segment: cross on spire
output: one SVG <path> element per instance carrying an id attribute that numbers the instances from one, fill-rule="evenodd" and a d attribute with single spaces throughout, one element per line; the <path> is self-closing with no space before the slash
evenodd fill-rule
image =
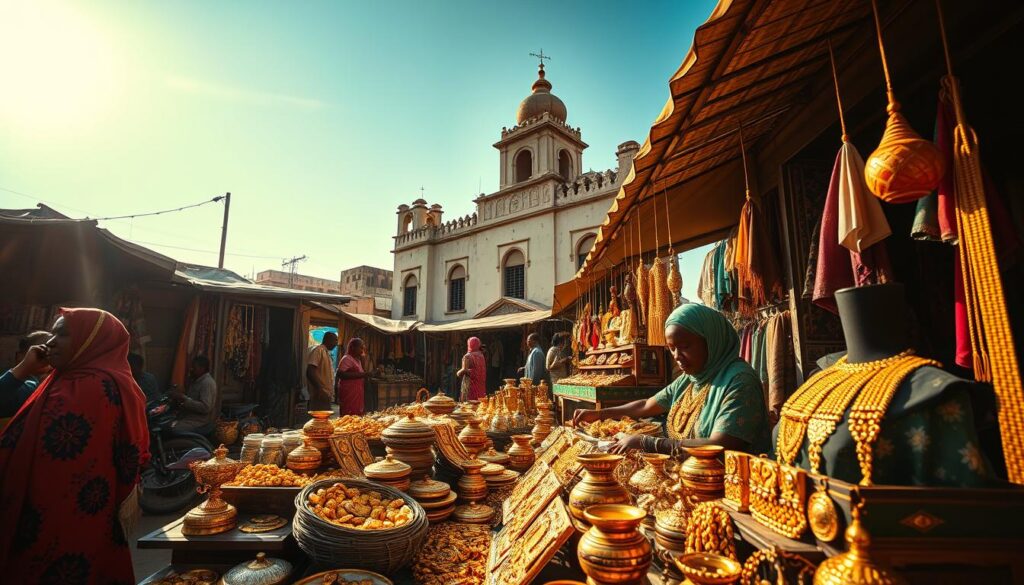
<path id="1" fill-rule="evenodd" d="M 424 193 L 424 188 L 422 185 L 420 188 L 421 193 L 421 197 L 423 197 Z"/>
<path id="2" fill-rule="evenodd" d="M 535 53 L 531 52 L 530 55 L 539 59 L 540 63 L 540 68 L 543 69 L 545 60 L 551 60 L 551 57 L 544 54 L 542 49 L 540 49 L 539 53 Z"/>

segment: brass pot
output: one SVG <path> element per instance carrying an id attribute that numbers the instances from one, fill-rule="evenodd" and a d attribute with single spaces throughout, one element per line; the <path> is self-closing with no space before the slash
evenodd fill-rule
<path id="1" fill-rule="evenodd" d="M 429 446 L 425 448 L 413 449 L 386 447 L 386 453 L 394 457 L 393 459 L 408 465 L 411 469 L 409 476 L 416 477 L 422 477 L 426 475 L 430 475 L 434 462 L 434 453 Z"/>
<path id="2" fill-rule="evenodd" d="M 463 466 L 465 473 L 457 482 L 457 492 L 460 498 L 470 503 L 482 501 L 485 499 L 488 493 L 488 488 L 486 480 L 480 472 L 485 463 L 478 459 L 467 461 Z"/>
<path id="3" fill-rule="evenodd" d="M 236 566 L 225 574 L 220 582 L 224 585 L 280 585 L 288 582 L 292 571 L 292 564 L 282 559 L 267 558 L 265 553 L 258 552 L 255 560 L 242 563 Z"/>
<path id="4" fill-rule="evenodd" d="M 303 431 L 306 436 L 315 439 L 322 439 L 325 441 L 334 433 L 334 428 L 328 419 L 333 413 L 333 411 L 326 410 L 324 411 L 311 411 L 308 413 L 312 418 L 303 427 Z"/>
<path id="5" fill-rule="evenodd" d="M 506 453 L 497 451 L 491 446 L 487 451 L 479 455 L 478 458 L 489 463 L 494 463 L 507 466 L 511 463 L 510 457 Z"/>
<path id="6" fill-rule="evenodd" d="M 654 493 L 661 485 L 665 481 L 669 479 L 669 475 L 665 472 L 664 467 L 670 457 L 669 455 L 653 453 L 645 453 L 641 455 L 647 465 L 644 466 L 631 476 L 629 480 L 629 486 L 638 493 Z"/>
<path id="7" fill-rule="evenodd" d="M 585 468 L 582 480 L 571 490 L 569 497 L 569 507 L 571 515 L 581 523 L 586 524 L 585 510 L 591 506 L 603 504 L 630 504 L 632 500 L 630 494 L 614 477 L 614 470 L 623 459 L 622 455 L 603 453 L 589 453 L 580 455 L 576 458 Z"/>
<path id="8" fill-rule="evenodd" d="M 320 467 L 322 460 L 322 455 L 320 451 L 311 445 L 311 439 L 306 438 L 301 446 L 294 448 L 288 455 L 286 461 L 287 468 L 297 472 L 303 472 L 314 471 Z"/>
<path id="9" fill-rule="evenodd" d="M 508 453 L 512 469 L 519 471 L 524 471 L 530 468 L 534 462 L 536 457 L 530 442 L 533 438 L 532 435 L 524 434 L 510 436 L 515 445 L 509 448 Z"/>
<path id="10" fill-rule="evenodd" d="M 398 420 L 383 430 L 381 434 L 381 440 L 387 447 L 420 449 L 434 444 L 435 436 L 433 429 L 424 423 L 416 419 L 415 414 L 410 411 L 405 417 Z"/>
<path id="11" fill-rule="evenodd" d="M 640 523 L 646 516 L 646 512 L 639 508 L 627 505 L 594 505 L 585 510 L 585 519 L 592 525 L 580 540 L 577 550 L 577 554 L 581 567 L 588 578 L 588 584 L 638 584 L 643 581 L 651 564 L 653 551 L 650 543 L 638 530 Z"/>
<path id="12" fill-rule="evenodd" d="M 475 457 L 483 448 L 486 444 L 487 440 L 487 434 L 481 426 L 481 421 L 476 418 L 471 418 L 466 426 L 459 434 L 459 440 L 470 454 Z"/>
<path id="13" fill-rule="evenodd" d="M 224 445 L 220 445 L 214 452 L 215 457 L 203 462 L 191 462 L 190 469 L 196 478 L 199 493 L 209 493 L 208 499 L 188 512 L 183 521 L 182 533 L 186 535 L 210 535 L 228 531 L 235 527 L 237 516 L 237 508 L 221 499 L 221 485 L 233 479 L 243 465 L 239 462 L 226 457 L 228 452 Z"/>
<path id="14" fill-rule="evenodd" d="M 456 402 L 451 398 L 445 395 L 439 389 L 437 393 L 424 403 L 424 406 L 427 410 L 436 415 L 443 415 L 450 414 L 456 409 Z"/>
<path id="15" fill-rule="evenodd" d="M 447 497 L 450 492 L 450 488 L 449 484 L 442 482 L 433 480 L 428 476 L 424 476 L 422 479 L 411 483 L 407 491 L 412 497 L 418 501 L 428 501 L 440 499 Z"/>
<path id="16" fill-rule="evenodd" d="M 384 460 L 367 465 L 364 469 L 364 473 L 367 478 L 374 481 L 378 481 L 385 480 L 393 482 L 400 482 L 408 478 L 411 472 L 411 466 L 404 462 L 395 459 L 394 454 L 388 454 Z"/>
<path id="17" fill-rule="evenodd" d="M 725 466 L 719 459 L 724 450 L 721 446 L 713 445 L 706 445 L 701 447 L 685 448 L 690 456 L 682 465 L 680 469 L 680 476 L 684 485 L 689 491 L 693 498 L 699 501 L 712 501 L 724 496 L 724 486 Z"/>

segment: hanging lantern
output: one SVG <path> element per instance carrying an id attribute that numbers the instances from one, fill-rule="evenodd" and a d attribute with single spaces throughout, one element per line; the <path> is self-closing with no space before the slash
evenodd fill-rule
<path id="1" fill-rule="evenodd" d="M 945 172 L 945 162 L 938 148 L 931 142 L 920 137 L 913 129 L 899 111 L 899 104 L 895 102 L 889 105 L 889 116 L 881 142 L 874 152 L 870 155 L 865 165 L 865 179 L 869 188 L 874 195 L 889 203 L 907 203 L 928 195 L 937 188 Z"/>

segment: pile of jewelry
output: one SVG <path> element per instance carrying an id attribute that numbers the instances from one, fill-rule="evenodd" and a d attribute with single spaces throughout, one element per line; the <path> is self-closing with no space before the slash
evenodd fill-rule
<path id="1" fill-rule="evenodd" d="M 424 545 L 414 558 L 413 571 L 416 582 L 421 585 L 451 585 L 485 583 L 487 558 L 491 542 L 491 534 L 489 526 L 453 523 L 443 523 L 431 527 Z"/>

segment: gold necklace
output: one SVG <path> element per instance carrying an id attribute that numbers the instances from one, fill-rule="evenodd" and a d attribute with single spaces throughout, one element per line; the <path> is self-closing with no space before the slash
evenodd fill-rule
<path id="1" fill-rule="evenodd" d="M 866 481 L 870 482 L 872 459 L 871 450 L 880 430 L 880 422 L 895 392 L 908 374 L 923 365 L 938 365 L 935 361 L 913 356 L 913 351 L 909 349 L 890 357 L 865 363 L 849 364 L 845 355 L 835 365 L 818 373 L 800 388 L 783 407 L 777 444 L 777 457 L 779 462 L 789 465 L 793 464 L 806 436 L 808 444 L 808 457 L 813 471 L 818 472 L 822 447 L 853 400 L 857 418 L 851 413 L 849 425 L 857 446 L 858 459 Z"/>
<path id="2" fill-rule="evenodd" d="M 707 385 L 695 392 L 691 383 L 679 399 L 673 404 L 668 417 L 668 433 L 671 438 L 676 440 L 693 438 L 694 427 L 701 414 L 710 386 Z"/>

